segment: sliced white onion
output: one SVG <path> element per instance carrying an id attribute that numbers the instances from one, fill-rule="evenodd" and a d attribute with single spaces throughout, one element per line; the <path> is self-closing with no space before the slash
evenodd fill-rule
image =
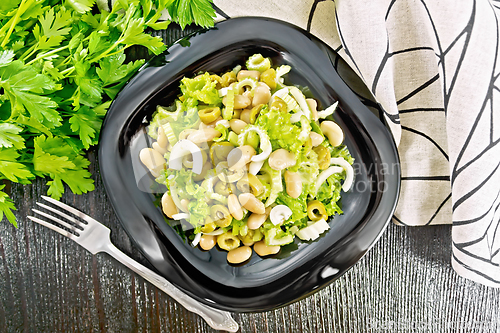
<path id="1" fill-rule="evenodd" d="M 201 232 L 197 234 L 196 233 L 194 240 L 193 238 L 192 246 L 195 247 L 197 246 L 201 238 L 202 234 Z"/>
<path id="2" fill-rule="evenodd" d="M 172 217 L 174 220 L 189 219 L 189 215 L 190 216 L 188 213 L 180 213 L 172 215 Z"/>
<path id="3" fill-rule="evenodd" d="M 333 114 L 336 109 L 338 105 L 338 101 L 335 102 L 335 103 L 330 106 L 326 109 L 321 111 L 318 111 L 318 118 L 325 118 L 330 115 Z"/>
<path id="4" fill-rule="evenodd" d="M 203 233 L 206 235 L 217 236 L 223 234 L 224 232 L 222 228 L 218 228 L 220 229 L 217 229 L 213 231 L 208 233 Z"/>
<path id="5" fill-rule="evenodd" d="M 285 80 L 281 77 L 284 75 L 290 72 L 291 68 L 291 66 L 287 65 L 282 65 L 276 68 L 276 82 L 283 83 L 284 81 Z"/>
<path id="6" fill-rule="evenodd" d="M 300 230 L 295 234 L 302 240 L 307 240 L 305 241 L 313 240 L 317 239 L 321 234 L 330 228 L 328 224 L 324 219 L 321 219 Z"/>
<path id="7" fill-rule="evenodd" d="M 299 140 L 301 141 L 305 141 L 309 136 L 311 130 L 310 121 L 310 120 L 305 117 L 301 117 L 300 119 L 301 127 L 301 131 L 298 137 Z"/>
<path id="8" fill-rule="evenodd" d="M 195 174 L 199 174 L 202 172 L 203 162 L 203 158 L 202 153 L 199 147 L 195 144 L 188 140 L 184 139 L 177 142 L 173 147 L 170 155 L 169 162 L 169 168 L 176 170 L 180 170 L 182 167 L 182 160 L 185 155 L 192 154 L 193 166 L 192 170 Z"/>
<path id="9" fill-rule="evenodd" d="M 302 111 L 298 111 L 300 112 L 297 112 L 291 115 L 290 119 L 291 123 L 294 123 L 299 122 L 301 118 L 304 114 Z"/>
<path id="10" fill-rule="evenodd" d="M 330 164 L 334 164 L 339 165 L 346 171 L 346 178 L 342 186 L 343 191 L 346 192 L 350 189 L 353 183 L 354 179 L 354 171 L 351 165 L 343 158 L 331 158 Z"/>
<path id="11" fill-rule="evenodd" d="M 284 88 L 277 90 L 271 97 L 268 103 L 269 109 L 273 103 L 274 97 L 278 97 L 282 99 L 283 99 L 284 96 L 288 95 L 289 91 L 288 87 L 284 87 Z"/>
<path id="12" fill-rule="evenodd" d="M 218 121 L 215 123 L 215 127 L 216 126 L 220 124 L 226 128 L 229 128 L 230 126 L 230 124 L 228 120 L 222 119 Z"/>
<path id="13" fill-rule="evenodd" d="M 332 166 L 327 169 L 323 171 L 319 174 L 315 188 L 315 192 L 317 193 L 322 184 L 325 182 L 328 177 L 335 173 L 339 173 L 343 172 L 344 169 L 338 166 Z"/>
<path id="14" fill-rule="evenodd" d="M 238 136 L 238 142 L 239 146 L 245 145 L 245 140 L 248 133 L 252 131 L 257 133 L 259 136 L 260 144 L 259 144 L 262 151 L 260 154 L 252 156 L 251 161 L 256 162 L 264 161 L 268 158 L 272 151 L 272 146 L 268 135 L 266 131 L 262 129 L 255 125 L 248 125 Z"/>
<path id="15" fill-rule="evenodd" d="M 265 162 L 265 160 L 261 160 L 263 161 L 252 162 L 254 161 L 250 162 L 249 167 L 249 173 L 255 175 L 260 171 L 262 167 Z"/>
<path id="16" fill-rule="evenodd" d="M 311 118 L 311 112 L 303 94 L 297 87 L 291 87 L 290 90 L 291 95 L 292 95 L 299 105 L 302 110 L 303 113 L 307 118 L 309 121 Z"/>
<path id="17" fill-rule="evenodd" d="M 270 215 L 270 219 L 271 221 L 274 225 L 278 225 L 289 219 L 292 214 L 291 210 L 288 206 L 284 205 L 277 205 L 271 209 Z"/>

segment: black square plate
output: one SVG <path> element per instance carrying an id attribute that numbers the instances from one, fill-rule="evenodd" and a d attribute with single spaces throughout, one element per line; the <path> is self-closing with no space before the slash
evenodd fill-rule
<path id="1" fill-rule="evenodd" d="M 202 302 L 224 310 L 244 312 L 269 310 L 306 297 L 335 280 L 359 260 L 381 235 L 394 212 L 400 188 L 400 171 L 397 150 L 389 131 L 376 115 L 383 111 L 360 79 L 332 49 L 302 29 L 277 20 L 258 18 L 237 18 L 216 24 L 215 28 L 197 33 L 174 44 L 162 55 L 147 63 L 123 89 L 111 105 L 102 128 L 99 155 L 101 173 L 109 198 L 126 232 L 157 271 L 185 292 Z M 235 267 L 226 263 L 226 252 L 215 248 L 207 252 L 190 246 L 166 222 L 161 211 L 154 203 L 155 199 L 149 188 L 153 180 L 138 163 L 138 152 L 149 144 L 144 129 L 158 105 L 170 105 L 179 93 L 179 81 L 185 76 L 192 76 L 200 71 L 220 73 L 241 63 L 255 52 L 271 58 L 274 66 L 284 64 L 292 65 L 287 81 L 308 88 L 322 110 L 338 99 L 339 106 L 333 118 L 344 130 L 345 142 L 355 160 L 355 182 L 351 191 L 342 194 L 342 207 L 344 214 L 329 221 L 331 229 L 314 242 L 296 242 L 285 247 L 274 257 L 263 259 L 254 254 L 247 264 Z"/>

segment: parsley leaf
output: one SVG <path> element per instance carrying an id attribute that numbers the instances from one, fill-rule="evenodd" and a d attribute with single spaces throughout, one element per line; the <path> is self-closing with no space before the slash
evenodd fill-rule
<path id="1" fill-rule="evenodd" d="M 91 163 L 85 158 L 85 150 L 97 144 L 103 119 L 112 100 L 145 60 L 128 61 L 125 51 L 136 44 L 146 48 L 153 54 L 159 54 L 167 48 L 159 36 L 152 37 L 146 29 L 166 29 L 170 21 L 157 22 L 164 9 L 168 9 L 174 21 L 180 22 L 183 27 L 194 22 L 205 27 L 212 26 L 215 13 L 211 5 L 211 0 L 115 0 L 111 10 L 99 10 L 95 0 L 9 0 L 0 2 L 0 179 L 28 185 L 34 177 L 45 177 L 49 187 L 47 193 L 54 198 L 60 198 L 67 185 L 72 192 L 79 194 L 94 190 L 94 184 L 87 166 Z M 12 201 L 0 184 L 0 219 L 5 215 L 12 224 L 17 225 Z"/>
<path id="2" fill-rule="evenodd" d="M 213 26 L 215 15 L 216 17 L 215 11 L 212 6 L 212 0 L 175 0 L 168 8 L 170 16 L 184 29 L 186 25 L 193 23 L 206 28 Z"/>
<path id="3" fill-rule="evenodd" d="M 16 210 L 16 209 L 13 202 L 4 191 L 3 193 L 2 189 L 6 186 L 4 185 L 0 185 L 0 220 L 2 220 L 4 215 L 4 213 L 9 222 L 13 224 L 16 228 L 17 227 L 17 223 L 16 218 L 12 211 L 12 210 Z"/>
<path id="4" fill-rule="evenodd" d="M 10 123 L 0 123 L 0 148 L 5 147 L 5 148 L 14 147 L 17 149 L 23 149 L 25 146 L 23 137 L 18 134 L 22 131 L 22 128 L 14 124 Z"/>
<path id="5" fill-rule="evenodd" d="M 43 135 L 34 139 L 34 150 L 33 163 L 35 172 L 43 175 L 50 176 L 53 180 L 48 182 L 50 195 L 58 200 L 63 193 L 61 180 L 68 184 L 73 193 L 78 194 L 85 193 L 94 189 L 93 179 L 90 179 L 91 174 L 86 168 L 91 163 L 83 157 L 81 152 L 77 152 L 65 142 L 62 138 L 58 137 L 48 138 Z"/>
<path id="6" fill-rule="evenodd" d="M 14 51 L 10 50 L 5 50 L 1 52 L 0 53 L 0 67 L 6 66 L 7 65 L 12 62 L 15 55 Z"/>
<path id="7" fill-rule="evenodd" d="M 22 182 L 20 181 L 34 178 L 33 174 L 32 174 L 24 164 L 17 162 L 17 158 L 20 156 L 14 148 L 2 148 L 0 151 L 0 176 L 11 181 L 16 182 Z"/>
<path id="8" fill-rule="evenodd" d="M 19 61 L 14 61 L 6 66 L 0 68 L 0 88 L 3 88 L 5 95 L 10 99 L 13 111 L 27 110 L 31 116 L 39 121 L 47 120 L 51 124 L 51 128 L 59 126 L 62 119 L 56 110 L 57 104 L 50 97 L 41 95 L 48 89 L 51 90 L 57 88 L 56 84 L 46 75 L 37 73 L 35 69 L 31 67 L 24 67 L 23 63 Z"/>
<path id="9" fill-rule="evenodd" d="M 91 10 L 92 7 L 95 2 L 94 0 L 67 0 L 67 3 L 77 12 L 81 14 L 85 13 Z"/>
<path id="10" fill-rule="evenodd" d="M 65 9 L 65 7 L 60 7 L 56 14 L 54 14 L 54 8 L 48 10 L 45 14 L 39 21 L 41 25 L 36 25 L 33 31 L 35 37 L 38 42 L 39 49 L 48 49 L 59 45 L 63 41 L 65 37 L 71 30 L 72 18 L 71 12 Z"/>
<path id="11" fill-rule="evenodd" d="M 80 139 L 87 150 L 91 145 L 95 143 L 96 136 L 101 126 L 102 120 L 98 118 L 95 112 L 86 106 L 84 106 L 77 111 L 69 120 L 71 127 L 72 131 L 79 134 Z"/>

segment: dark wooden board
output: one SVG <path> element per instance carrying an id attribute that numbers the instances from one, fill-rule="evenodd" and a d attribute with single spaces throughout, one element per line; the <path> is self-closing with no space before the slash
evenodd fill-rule
<path id="1" fill-rule="evenodd" d="M 243 332 L 416 332 L 498 332 L 500 328 L 500 290 L 483 286 L 458 276 L 450 266 L 451 244 L 451 226 L 402 227 L 391 224 L 378 242 L 361 261 L 337 281 L 312 296 L 286 307 L 269 312 L 234 315 Z M 39 178 L 30 186 L 12 185 L 11 194 L 18 209 L 19 228 L 14 228 L 5 220 L 0 223 L 0 332 L 160 332 L 214 332 L 200 317 L 187 311 L 170 298 L 105 254 L 92 255 L 72 241 L 46 228 L 29 221 L 26 217 L 46 190 L 45 181 Z M 95 153 L 90 153 L 91 166 L 97 190 L 84 195 L 65 194 L 61 200 L 96 218 L 112 230 L 112 242 L 127 254 L 144 264 L 149 265 L 133 246 L 114 215 L 100 179 Z"/>

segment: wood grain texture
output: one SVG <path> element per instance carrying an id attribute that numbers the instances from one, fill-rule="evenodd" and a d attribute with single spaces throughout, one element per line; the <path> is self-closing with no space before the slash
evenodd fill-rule
<path id="1" fill-rule="evenodd" d="M 451 226 L 401 227 L 391 224 L 371 251 L 349 271 L 328 287 L 305 299 L 283 308 L 261 313 L 235 314 L 235 318 L 241 327 L 240 332 L 340 333 L 365 332 L 500 332 L 500 289 L 489 288 L 459 277 L 451 268 Z M 201 318 L 187 311 L 169 297 L 105 254 L 92 255 L 72 241 L 46 228 L 29 221 L 26 217 L 46 190 L 45 180 L 37 179 L 31 186 L 12 185 L 10 194 L 17 206 L 18 230 L 5 220 L 0 223 L 0 332 L 129 332 L 202 333 L 215 332 Z M 112 242 L 120 249 L 146 266 L 152 267 L 132 244 L 116 217 L 108 200 L 100 177 L 95 151 L 89 154 L 96 191 L 80 196 L 66 193 L 61 200 L 92 216 L 110 228 Z M 160 34 L 168 44 L 185 34 L 174 28 Z"/>
<path id="2" fill-rule="evenodd" d="M 401 227 L 391 224 L 378 242 L 360 262 L 330 286 L 303 300 L 286 307 L 263 313 L 236 314 L 235 318 L 241 326 L 241 332 L 428 332 L 498 332 L 500 328 L 500 290 L 483 286 L 457 276 L 450 266 L 451 236 L 449 226 L 432 226 L 419 228 Z M 43 180 L 38 180 L 31 186 L 12 185 L 11 194 L 18 208 L 19 229 L 15 229 L 5 220 L 0 223 L 0 332 L 163 332 L 170 333 L 193 332 L 215 332 L 197 316 L 187 311 L 170 298 L 105 254 L 92 255 L 72 241 L 46 228 L 29 221 L 26 217 L 46 190 Z M 62 200 L 94 217 L 110 228 L 113 243 L 127 254 L 144 264 L 151 267 L 133 246 L 116 218 L 108 201 L 99 175 L 95 153 L 90 154 L 96 188 L 94 192 L 79 196 L 66 193 Z"/>

